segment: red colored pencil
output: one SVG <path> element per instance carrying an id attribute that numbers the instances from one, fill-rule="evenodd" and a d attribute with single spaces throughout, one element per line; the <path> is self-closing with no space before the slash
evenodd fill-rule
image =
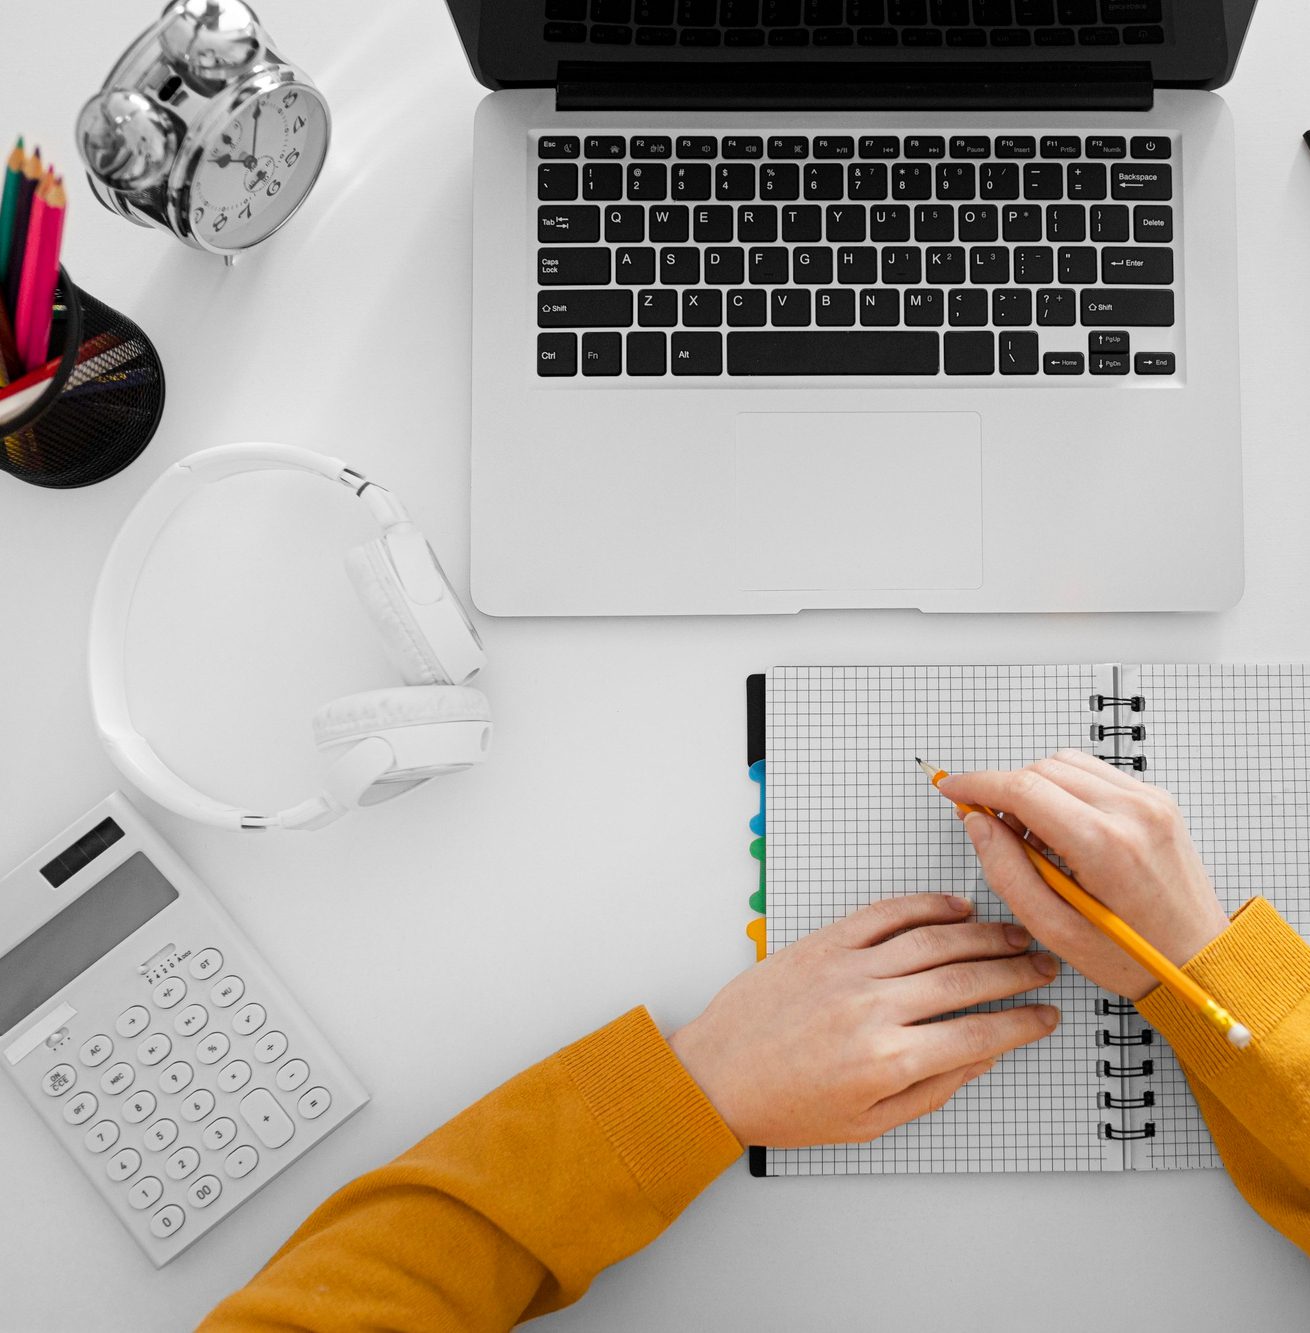
<path id="1" fill-rule="evenodd" d="M 66 207 L 66 196 L 61 183 L 51 177 L 41 188 L 33 207 L 24 259 L 15 332 L 21 359 L 28 370 L 44 362 L 48 354 L 53 313 L 53 297 L 58 278 L 60 252 Z"/>

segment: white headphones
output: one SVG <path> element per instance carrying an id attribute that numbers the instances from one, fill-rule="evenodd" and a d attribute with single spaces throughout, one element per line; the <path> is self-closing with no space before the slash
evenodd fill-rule
<path id="1" fill-rule="evenodd" d="M 295 446 L 249 443 L 221 446 L 197 453 L 171 466 L 139 500 L 111 547 L 96 589 L 91 620 L 89 654 L 91 705 L 97 728 L 112 760 L 127 778 L 159 804 L 191 818 L 227 829 L 317 829 L 358 807 L 382 803 L 441 774 L 463 770 L 485 759 L 491 735 L 489 704 L 481 692 L 465 684 L 487 661 L 481 642 L 425 538 L 393 495 L 337 460 Z M 346 553 L 347 572 L 407 686 L 354 694 L 327 704 L 312 718 L 316 747 L 332 758 L 320 794 L 276 814 L 265 815 L 231 806 L 193 788 L 167 766 L 132 723 L 127 702 L 125 652 L 129 614 L 142 568 L 165 523 L 182 501 L 208 483 L 257 470 L 301 470 L 345 485 L 359 497 L 382 528 L 382 536 Z"/>

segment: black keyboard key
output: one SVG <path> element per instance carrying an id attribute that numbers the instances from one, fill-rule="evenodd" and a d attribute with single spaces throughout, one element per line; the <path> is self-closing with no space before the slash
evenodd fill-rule
<path id="1" fill-rule="evenodd" d="M 795 247 L 792 252 L 792 281 L 797 284 L 814 285 L 827 285 L 833 281 L 833 251 L 827 247 Z"/>
<path id="2" fill-rule="evenodd" d="M 1036 45 L 1041 46 L 1073 46 L 1076 41 L 1076 35 L 1073 29 L 1067 28 L 1049 28 L 1036 31 Z"/>
<path id="3" fill-rule="evenodd" d="M 745 281 L 744 270 L 744 252 L 741 248 L 712 246 L 705 249 L 703 254 L 704 270 L 704 282 L 718 286 L 738 285 Z"/>
<path id="4" fill-rule="evenodd" d="M 1172 154 L 1172 143 L 1169 138 L 1161 136 L 1133 136 L 1130 142 L 1130 155 L 1136 159 L 1169 159 Z"/>
<path id="5" fill-rule="evenodd" d="M 881 163 L 858 163 L 848 166 L 846 177 L 847 197 L 852 200 L 886 200 L 888 189 L 888 175 L 886 165 Z"/>
<path id="6" fill-rule="evenodd" d="M 1121 242 L 1129 240 L 1129 211 L 1125 205 L 1110 204 L 1091 207 L 1090 212 L 1090 239 L 1100 242 Z"/>
<path id="7" fill-rule="evenodd" d="M 645 240 L 645 210 L 639 206 L 616 206 L 604 210 L 605 228 L 605 238 L 607 242 L 639 242 Z"/>
<path id="8" fill-rule="evenodd" d="M 1000 374 L 1005 375 L 1036 375 L 1040 366 L 1039 358 L 1038 335 L 1033 332 L 1004 331 L 998 335 L 998 359 Z"/>
<path id="9" fill-rule="evenodd" d="M 545 289 L 538 292 L 538 326 L 543 328 L 629 327 L 632 323 L 632 293 L 625 290 L 581 290 Z"/>
<path id="10" fill-rule="evenodd" d="M 643 327 L 674 327 L 678 320 L 678 297 L 676 292 L 671 290 L 640 291 L 637 295 L 637 324 Z"/>
<path id="11" fill-rule="evenodd" d="M 1138 375 L 1171 375 L 1175 373 L 1176 365 L 1175 354 L 1171 352 L 1165 353 L 1146 353 L 1138 352 L 1134 358 L 1134 369 Z"/>
<path id="12" fill-rule="evenodd" d="M 1075 325 L 1077 317 L 1077 293 L 1071 288 L 1050 288 L 1037 292 L 1037 324 L 1043 327 L 1066 327 Z"/>
<path id="13" fill-rule="evenodd" d="M 718 139 L 712 136 L 680 136 L 675 143 L 676 156 L 681 159 L 700 159 L 713 158 L 718 155 Z"/>
<path id="14" fill-rule="evenodd" d="M 1071 200 L 1092 201 L 1103 200 L 1106 196 L 1106 167 L 1100 163 L 1078 163 L 1069 166 L 1067 170 L 1067 195 Z"/>
<path id="15" fill-rule="evenodd" d="M 1060 199 L 1064 197 L 1064 167 L 1058 163 L 1030 163 L 1023 166 L 1024 198 L 1031 200 L 1045 200 Z"/>
<path id="16" fill-rule="evenodd" d="M 1022 288 L 997 288 L 992 293 L 992 324 L 999 327 L 1025 327 L 1033 323 L 1033 310 L 1032 291 Z"/>
<path id="17" fill-rule="evenodd" d="M 849 289 L 831 289 L 816 292 L 814 305 L 815 323 L 822 327 L 851 326 L 855 325 L 855 292 Z"/>
<path id="18" fill-rule="evenodd" d="M 837 280 L 844 283 L 863 284 L 870 284 L 878 282 L 878 250 L 872 246 L 844 247 L 838 250 L 836 264 Z"/>
<path id="19" fill-rule="evenodd" d="M 1101 251 L 1101 281 L 1108 284 L 1170 285 L 1174 279 L 1173 253 L 1171 249 L 1154 247 L 1107 247 Z"/>
<path id="20" fill-rule="evenodd" d="M 1127 154 L 1125 139 L 1120 136 L 1088 136 L 1086 140 L 1086 157 L 1097 159 L 1117 159 L 1124 158 Z"/>
<path id="21" fill-rule="evenodd" d="M 1008 24 L 1012 21 L 1012 10 L 1010 0 L 973 0 L 972 7 L 974 23 L 980 26 L 998 26 Z"/>
<path id="22" fill-rule="evenodd" d="M 1130 368 L 1130 361 L 1128 355 L 1115 353 L 1091 354 L 1088 359 L 1090 373 L 1097 375 L 1126 375 Z"/>
<path id="23" fill-rule="evenodd" d="M 627 375 L 632 376 L 664 376 L 667 368 L 667 358 L 666 335 L 658 332 L 634 332 L 626 334 Z"/>
<path id="24" fill-rule="evenodd" d="M 545 17 L 549 20 L 582 21 L 587 18 L 587 0 L 546 0 L 545 9 Z"/>
<path id="25" fill-rule="evenodd" d="M 980 165 L 979 174 L 979 197 L 985 201 L 1010 200 L 1019 199 L 1019 168 L 1017 163 L 985 163 Z"/>
<path id="26" fill-rule="evenodd" d="M 595 162 L 584 165 L 582 173 L 583 197 L 587 199 L 608 201 L 623 199 L 624 173 L 622 164 L 611 162 Z"/>
<path id="27" fill-rule="evenodd" d="M 917 163 L 898 163 L 893 165 L 891 175 L 891 197 L 896 200 L 916 200 L 927 199 L 932 196 L 933 173 L 930 165 Z"/>
<path id="28" fill-rule="evenodd" d="M 627 199 L 654 202 L 663 202 L 667 197 L 668 167 L 661 162 L 644 163 L 631 163 L 627 169 Z"/>
<path id="29" fill-rule="evenodd" d="M 778 288 L 770 291 L 770 322 L 776 327 L 807 327 L 811 322 L 811 296 L 808 290 L 791 288 Z"/>
<path id="30" fill-rule="evenodd" d="M 753 164 L 736 162 L 720 164 L 716 169 L 714 175 L 715 197 L 720 200 L 736 201 L 743 200 L 753 200 L 756 196 L 756 185 L 755 168 Z"/>
<path id="31" fill-rule="evenodd" d="M 1133 162 L 1112 165 L 1111 188 L 1112 197 L 1116 199 L 1141 200 L 1166 200 L 1172 198 L 1172 171 L 1168 165 L 1152 163 Z"/>
<path id="32" fill-rule="evenodd" d="M 690 327 L 712 327 L 717 328 L 723 323 L 722 310 L 722 293 L 714 289 L 685 289 L 682 293 L 682 325 Z"/>
<path id="33" fill-rule="evenodd" d="M 1101 0 L 1101 18 L 1103 22 L 1122 24 L 1135 23 L 1160 22 L 1162 17 L 1162 7 L 1161 0 Z"/>
<path id="34" fill-rule="evenodd" d="M 728 292 L 726 306 L 727 322 L 730 327 L 756 327 L 765 325 L 767 317 L 767 295 L 763 290 L 753 289 Z"/>
<path id="35" fill-rule="evenodd" d="M 1030 204 L 1013 204 L 1005 206 L 1001 211 L 1003 240 L 1012 241 L 1038 241 L 1042 239 L 1042 211 L 1040 205 Z"/>
<path id="36" fill-rule="evenodd" d="M 824 216 L 825 228 L 825 239 L 830 242 L 863 241 L 866 237 L 866 209 L 854 204 L 827 205 Z"/>
<path id="37" fill-rule="evenodd" d="M 578 198 L 578 169 L 575 164 L 566 162 L 554 163 L 547 162 L 537 166 L 537 188 L 538 198 L 544 200 L 572 201 Z"/>
<path id="38" fill-rule="evenodd" d="M 1041 156 L 1046 159 L 1065 158 L 1076 158 L 1082 156 L 1082 139 L 1078 136 L 1044 136 L 1041 140 L 1040 148 Z"/>
<path id="39" fill-rule="evenodd" d="M 602 159 L 623 158 L 627 151 L 626 139 L 621 136 L 588 136 L 584 141 L 583 149 L 586 159 Z M 585 372 L 585 345 L 584 347 L 584 374 Z M 609 335 L 594 335 L 598 337 L 604 337 Z"/>
<path id="40" fill-rule="evenodd" d="M 678 163 L 670 169 L 670 197 L 676 200 L 709 200 L 712 192 L 712 180 L 711 169 L 707 163 Z"/>
<path id="41" fill-rule="evenodd" d="M 1048 352 L 1043 358 L 1043 370 L 1046 375 L 1079 375 L 1084 373 L 1085 358 L 1081 352 Z"/>
<path id="42" fill-rule="evenodd" d="M 1071 243 L 1085 241 L 1087 232 L 1086 209 L 1081 205 L 1057 205 L 1053 204 L 1046 207 L 1046 240 L 1059 243 Z"/>
<path id="43" fill-rule="evenodd" d="M 578 206 L 542 207 L 538 208 L 538 240 L 542 243 L 591 243 L 600 240 L 600 210 L 591 204 Z"/>
<path id="44" fill-rule="evenodd" d="M 775 164 L 771 163 L 761 166 L 759 173 L 759 192 L 763 200 L 790 201 L 798 199 L 800 194 L 800 179 L 799 168 L 793 163 L 784 162 Z"/>
<path id="45" fill-rule="evenodd" d="M 970 251 L 970 281 L 977 285 L 1004 285 L 1010 282 L 1010 251 L 1002 247 L 972 247 Z"/>
<path id="46" fill-rule="evenodd" d="M 974 163 L 962 163 L 953 162 L 940 164 L 936 169 L 936 192 L 939 200 L 974 200 L 977 196 L 976 169 Z"/>
<path id="47" fill-rule="evenodd" d="M 751 248 L 748 255 L 749 281 L 753 284 L 780 285 L 787 283 L 789 276 L 789 250 L 784 246 Z"/>
<path id="48" fill-rule="evenodd" d="M 869 222 L 869 240 L 874 241 L 906 241 L 910 239 L 910 212 L 908 207 L 904 206 L 891 205 L 883 207 L 874 206 L 870 209 Z"/>
<path id="49" fill-rule="evenodd" d="M 883 247 L 881 254 L 881 282 L 886 285 L 916 285 L 922 282 L 922 252 L 917 248 L 893 247 Z"/>
<path id="50" fill-rule="evenodd" d="M 538 254 L 538 280 L 541 285 L 573 286 L 608 285 L 610 281 L 610 251 L 604 248 L 590 249 L 541 249 Z"/>
<path id="51" fill-rule="evenodd" d="M 656 281 L 656 254 L 654 249 L 649 247 L 619 247 L 615 254 L 615 282 L 624 285 L 650 285 Z"/>
<path id="52" fill-rule="evenodd" d="M 896 327 L 900 322 L 900 294 L 898 289 L 881 287 L 861 290 L 858 296 L 858 307 L 860 324 L 865 327 Z"/>
<path id="53" fill-rule="evenodd" d="M 1151 44 L 1163 44 L 1165 38 L 1163 26 L 1159 25 L 1135 25 L 1123 28 L 1123 38 L 1125 43 L 1134 45 Z"/>
<path id="54" fill-rule="evenodd" d="M 538 140 L 538 157 L 542 159 L 576 159 L 580 152 L 580 144 L 578 138 L 569 136 L 543 135 Z"/>
<path id="55" fill-rule="evenodd" d="M 694 285 L 700 281 L 700 250 L 695 247 L 669 247 L 661 250 L 659 266 L 661 282 L 668 285 Z"/>
<path id="56" fill-rule="evenodd" d="M 577 335 L 573 333 L 538 334 L 537 347 L 537 375 L 544 377 L 558 377 L 574 376 L 577 372 Z"/>
<path id="57" fill-rule="evenodd" d="M 930 22 L 942 26 L 961 26 L 969 23 L 969 0 L 930 0 Z"/>
<path id="58" fill-rule="evenodd" d="M 622 335 L 616 332 L 583 334 L 581 346 L 581 368 L 584 376 L 618 376 L 621 372 L 622 350 Z"/>
<path id="59" fill-rule="evenodd" d="M 716 332 L 676 332 L 671 337 L 670 368 L 675 376 L 719 376 L 723 369 L 723 339 L 721 333 Z"/>
<path id="60" fill-rule="evenodd" d="M 699 242 L 724 242 L 733 240 L 733 210 L 728 205 L 700 205 L 691 210 L 693 230 L 693 239 Z"/>
<path id="61" fill-rule="evenodd" d="M 855 156 L 855 147 L 853 138 L 848 136 L 814 136 L 812 143 L 813 156 L 818 159 L 849 159 Z"/>
<path id="62" fill-rule="evenodd" d="M 756 205 L 739 207 L 737 211 L 737 240 L 745 242 L 771 242 L 777 239 L 778 231 L 778 218 L 776 205 Z"/>
<path id="63" fill-rule="evenodd" d="M 907 326 L 916 327 L 940 327 L 944 320 L 944 292 L 940 289 L 907 290 L 904 297 L 904 321 Z"/>
<path id="64" fill-rule="evenodd" d="M 885 331 L 851 330 L 847 331 L 785 332 L 733 332 L 728 335 L 728 373 L 732 375 L 935 375 L 939 370 L 940 338 L 934 331 Z"/>
<path id="65" fill-rule="evenodd" d="M 1089 288 L 1080 293 L 1081 311 L 1081 322 L 1086 326 L 1168 327 L 1174 324 L 1175 318 L 1174 292 L 1168 289 L 1133 288 L 1123 289 Z"/>
<path id="66" fill-rule="evenodd" d="M 665 136 L 633 136 L 630 141 L 630 156 L 635 159 L 669 159 L 672 155 L 672 140 Z"/>
<path id="67" fill-rule="evenodd" d="M 1127 331 L 1105 330 L 1095 330 L 1088 334 L 1089 352 L 1108 352 L 1125 353 L 1130 349 L 1130 339 Z"/>
<path id="68" fill-rule="evenodd" d="M 982 332 L 948 332 L 943 335 L 944 370 L 947 375 L 992 375 L 995 370 L 995 353 L 994 336 L 990 331 Z"/>
<path id="69" fill-rule="evenodd" d="M 1079 29 L 1078 36 L 1080 44 L 1090 46 L 1110 46 L 1119 44 L 1119 33 L 1116 28 L 1106 27 L 1087 27 Z"/>
<path id="70" fill-rule="evenodd" d="M 1039 246 L 1037 247 L 1018 247 L 1013 251 L 1014 281 L 1021 284 L 1034 285 L 1050 284 L 1055 280 L 1054 267 L 1054 253 L 1050 247 Z"/>
<path id="71" fill-rule="evenodd" d="M 987 36 L 985 30 L 974 28 L 951 28 L 946 31 L 946 45 L 953 47 L 980 47 L 987 45 Z"/>
<path id="72" fill-rule="evenodd" d="M 1058 254 L 1059 272 L 1059 281 L 1063 284 L 1091 284 L 1098 281 L 1099 275 L 1097 269 L 1097 250 L 1092 246 L 1061 247 Z"/>
<path id="73" fill-rule="evenodd" d="M 721 148 L 724 159 L 762 159 L 764 154 L 763 139 L 759 137 L 739 136 L 723 136 Z"/>
<path id="74" fill-rule="evenodd" d="M 628 26 L 592 24 L 589 33 L 589 38 L 592 43 L 612 45 L 628 45 L 632 40 L 632 29 Z"/>
<path id="75" fill-rule="evenodd" d="M 954 239 L 955 229 L 955 210 L 948 205 L 936 204 L 916 205 L 914 210 L 915 236 L 916 241 L 950 241 Z"/>
<path id="76" fill-rule="evenodd" d="M 1139 243 L 1168 243 L 1173 241 L 1173 227 L 1172 208 L 1167 205 L 1138 205 L 1133 210 L 1133 240 Z M 1123 236 L 1114 239 L 1127 240 L 1126 223 Z"/>
<path id="77" fill-rule="evenodd" d="M 953 136 L 950 140 L 949 148 L 951 157 L 958 159 L 983 158 L 989 157 L 991 153 L 991 139 L 987 136 Z"/>
<path id="78" fill-rule="evenodd" d="M 771 136 L 768 141 L 768 155 L 770 159 L 792 159 L 805 158 L 809 156 L 809 138 L 802 136 Z"/>
<path id="79" fill-rule="evenodd" d="M 954 290 L 948 294 L 948 319 L 951 327 L 984 327 L 989 323 L 988 295 L 986 291 L 979 288 Z"/>
<path id="80" fill-rule="evenodd" d="M 822 211 L 817 205 L 794 205 L 781 209 L 782 238 L 787 241 L 797 241 L 801 242 L 816 241 L 822 239 Z"/>
<path id="81" fill-rule="evenodd" d="M 1035 138 L 1030 136 L 997 136 L 995 142 L 995 156 L 1004 159 L 1021 159 L 1032 158 L 1036 156 L 1037 148 Z"/>
<path id="82" fill-rule="evenodd" d="M 858 150 L 861 159 L 893 159 L 901 156 L 901 145 L 899 137 L 882 135 L 880 136 L 864 136 L 859 139 Z"/>
<path id="83" fill-rule="evenodd" d="M 958 233 L 960 241 L 995 241 L 999 235 L 999 218 L 998 209 L 991 205 L 979 205 L 975 206 L 960 206 L 958 214 Z"/>
<path id="84" fill-rule="evenodd" d="M 649 216 L 649 237 L 650 241 L 669 242 L 677 242 L 686 241 L 689 236 L 689 209 L 682 205 L 650 208 Z"/>
<path id="85" fill-rule="evenodd" d="M 721 24 L 726 27 L 753 28 L 759 23 L 759 0 L 722 0 L 719 17 Z"/>
<path id="86" fill-rule="evenodd" d="M 944 158 L 946 154 L 945 138 L 941 136 L 906 136 L 904 140 L 904 157 L 911 159 L 929 159 Z"/>
<path id="87" fill-rule="evenodd" d="M 844 191 L 844 170 L 841 163 L 810 163 L 804 167 L 803 195 L 808 200 L 833 200 L 842 198 Z"/>
<path id="88" fill-rule="evenodd" d="M 936 284 L 959 284 L 966 282 L 966 251 L 961 247 L 949 247 L 933 246 L 926 251 L 926 281 Z"/>

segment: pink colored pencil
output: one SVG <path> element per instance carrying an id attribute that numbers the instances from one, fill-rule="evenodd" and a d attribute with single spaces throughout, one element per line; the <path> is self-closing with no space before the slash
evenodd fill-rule
<path id="1" fill-rule="evenodd" d="M 57 283 L 63 227 L 66 210 L 66 195 L 60 182 L 49 176 L 38 192 L 33 204 L 27 245 L 24 255 L 15 331 L 20 357 L 28 370 L 39 365 L 47 358 L 53 315 L 54 292 Z"/>

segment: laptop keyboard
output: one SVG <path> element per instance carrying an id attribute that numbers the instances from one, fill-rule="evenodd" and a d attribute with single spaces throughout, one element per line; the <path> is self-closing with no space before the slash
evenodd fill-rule
<path id="1" fill-rule="evenodd" d="M 538 375 L 543 377 L 1008 376 L 1077 382 L 1085 376 L 1170 376 L 1176 372 L 1173 143 L 1168 136 L 1069 135 L 567 135 L 536 135 Z"/>

